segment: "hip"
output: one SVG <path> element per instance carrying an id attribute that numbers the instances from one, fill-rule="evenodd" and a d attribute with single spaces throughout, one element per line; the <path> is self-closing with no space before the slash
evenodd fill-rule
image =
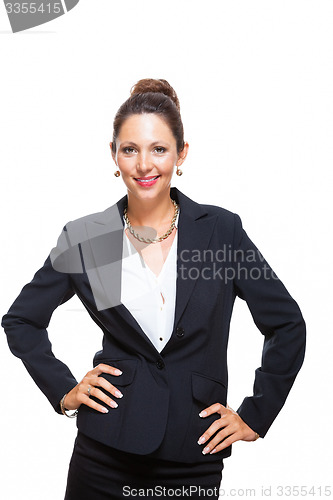
<path id="1" fill-rule="evenodd" d="M 219 487 L 222 477 L 223 463 L 221 459 L 215 461 L 186 463 L 152 457 L 148 455 L 140 455 L 119 450 L 98 442 L 78 431 L 69 468 L 65 500 L 106 500 L 138 496 L 152 498 L 175 496 L 179 498 L 218 498 Z"/>

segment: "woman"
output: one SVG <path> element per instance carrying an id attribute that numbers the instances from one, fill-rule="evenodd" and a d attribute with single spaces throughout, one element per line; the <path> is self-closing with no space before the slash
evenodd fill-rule
<path id="1" fill-rule="evenodd" d="M 179 176 L 189 148 L 184 139 L 178 99 L 174 90 L 165 80 L 144 79 L 135 85 L 128 100 L 121 106 L 115 118 L 111 153 L 117 168 L 115 175 L 123 178 L 128 194 L 104 212 L 90 215 L 66 224 L 55 247 L 30 284 L 25 286 L 2 321 L 11 351 L 22 359 L 29 372 L 58 413 L 77 417 L 78 432 L 68 473 L 66 500 L 120 498 L 139 495 L 138 487 L 146 494 L 149 487 L 158 498 L 165 487 L 169 496 L 218 498 L 224 459 L 231 454 L 231 445 L 239 440 L 252 441 L 264 436 L 283 405 L 303 361 L 305 346 L 305 324 L 298 306 L 244 231 L 239 217 L 223 208 L 196 203 L 171 185 L 174 169 Z M 93 367 L 78 384 L 67 366 L 53 356 L 46 329 L 54 309 L 74 296 L 78 295 L 90 315 L 103 331 L 103 349 L 94 356 Z M 236 295 L 245 300 L 264 339 L 261 367 L 256 370 L 253 396 L 245 398 L 237 413 L 227 405 L 227 370 L 226 353 L 232 308 Z"/>

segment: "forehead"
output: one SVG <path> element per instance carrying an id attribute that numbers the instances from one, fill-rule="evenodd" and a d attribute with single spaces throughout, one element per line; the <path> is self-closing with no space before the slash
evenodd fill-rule
<path id="1" fill-rule="evenodd" d="M 136 114 L 132 115 L 125 120 L 122 125 L 119 132 L 118 139 L 120 141 L 130 140 L 136 142 L 136 141 L 165 140 L 169 142 L 171 141 L 175 141 L 171 129 L 164 119 L 155 113 Z"/>

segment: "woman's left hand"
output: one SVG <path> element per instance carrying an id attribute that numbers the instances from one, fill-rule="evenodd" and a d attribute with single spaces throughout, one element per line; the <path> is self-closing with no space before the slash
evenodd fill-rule
<path id="1" fill-rule="evenodd" d="M 215 420 L 199 439 L 198 444 L 207 443 L 202 452 L 204 454 L 212 454 L 222 450 L 239 440 L 248 441 L 254 441 L 259 437 L 257 433 L 250 428 L 241 418 L 238 414 L 227 405 L 226 407 L 219 403 L 215 403 L 200 412 L 199 416 L 205 417 L 214 413 L 219 413 L 221 417 Z M 208 443 L 206 442 L 217 432 L 213 439 Z M 218 433 L 218 429 L 221 429 Z"/>

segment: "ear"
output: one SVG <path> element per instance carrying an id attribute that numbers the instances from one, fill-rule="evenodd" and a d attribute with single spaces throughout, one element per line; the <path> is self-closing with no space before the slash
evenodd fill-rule
<path id="1" fill-rule="evenodd" d="M 176 161 L 176 166 L 178 167 L 183 164 L 187 156 L 188 152 L 189 146 L 188 142 L 186 142 L 185 141 L 183 150 L 179 153 L 177 163 Z"/>
<path id="2" fill-rule="evenodd" d="M 116 154 L 114 153 L 112 148 L 113 144 L 111 141 L 109 144 L 111 152 L 111 153 L 113 160 L 117 166 Z"/>

